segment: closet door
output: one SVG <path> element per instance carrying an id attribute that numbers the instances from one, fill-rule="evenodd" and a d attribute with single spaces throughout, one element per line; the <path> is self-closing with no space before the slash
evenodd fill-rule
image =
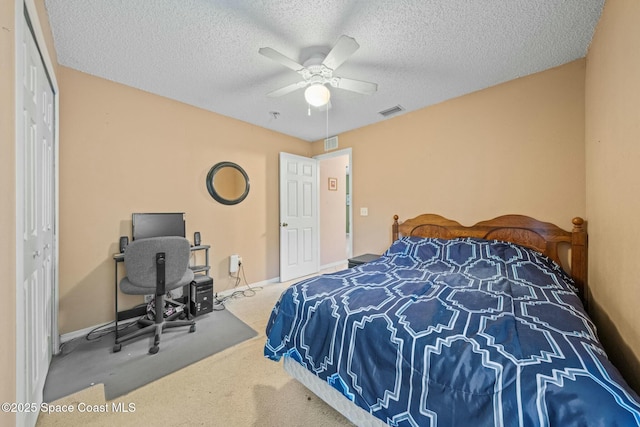
<path id="1" fill-rule="evenodd" d="M 22 217 L 18 223 L 22 225 L 22 286 L 18 288 L 17 351 L 24 356 L 16 364 L 22 367 L 18 373 L 17 401 L 32 404 L 33 408 L 38 408 L 43 399 L 43 389 L 53 352 L 54 316 L 55 257 L 54 240 L 55 212 L 55 112 L 54 91 L 26 16 L 22 33 L 22 119 L 23 123 L 22 138 L 18 143 L 18 182 L 22 184 L 19 211 Z M 34 425 L 39 412 L 30 410 L 17 413 L 17 425 Z"/>

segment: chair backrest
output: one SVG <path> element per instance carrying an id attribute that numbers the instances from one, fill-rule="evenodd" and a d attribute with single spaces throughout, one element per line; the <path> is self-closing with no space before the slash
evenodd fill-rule
<path id="1" fill-rule="evenodd" d="M 124 261 L 128 280 L 134 285 L 142 287 L 156 288 L 156 254 L 162 252 L 166 254 L 165 269 L 165 281 L 167 289 L 171 289 L 185 276 L 185 272 L 189 269 L 190 245 L 186 238 L 175 236 L 166 236 L 135 240 L 126 247 L 124 254 Z"/>

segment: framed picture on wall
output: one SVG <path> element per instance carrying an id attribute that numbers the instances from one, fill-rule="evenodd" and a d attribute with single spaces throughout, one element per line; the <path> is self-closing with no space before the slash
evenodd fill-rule
<path id="1" fill-rule="evenodd" d="M 333 191 L 337 191 L 337 178 L 330 178 L 332 177 L 328 178 L 328 190 Z"/>

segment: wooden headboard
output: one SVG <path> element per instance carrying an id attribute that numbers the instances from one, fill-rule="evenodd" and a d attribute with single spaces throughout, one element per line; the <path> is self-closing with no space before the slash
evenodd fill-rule
<path id="1" fill-rule="evenodd" d="M 471 237 L 512 242 L 538 251 L 562 265 L 558 249 L 561 244 L 570 245 L 570 268 L 564 267 L 566 271 L 570 271 L 585 307 L 588 308 L 587 269 L 587 236 L 584 219 L 577 217 L 573 219 L 573 230 L 568 232 L 553 224 L 540 221 L 524 215 L 505 215 L 467 227 L 436 214 L 423 214 L 400 223 L 398 215 L 394 215 L 393 236 L 394 241 L 403 236 L 431 237 L 449 239 L 461 237 Z"/>

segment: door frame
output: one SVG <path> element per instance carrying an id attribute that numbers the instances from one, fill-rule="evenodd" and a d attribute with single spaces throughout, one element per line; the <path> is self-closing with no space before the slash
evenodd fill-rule
<path id="1" fill-rule="evenodd" d="M 30 22 L 36 44 L 39 50 L 43 64 L 53 90 L 55 111 L 54 118 L 54 150 L 53 154 L 54 184 L 53 209 L 54 221 L 52 257 L 53 263 L 53 285 L 51 303 L 51 327 L 53 332 L 52 343 L 52 354 L 59 353 L 60 340 L 58 330 L 59 272 L 59 153 L 59 86 L 55 75 L 55 71 L 42 29 L 34 0 L 15 0 L 15 6 L 15 108 L 15 138 L 16 208 L 15 217 L 16 233 L 15 237 L 16 241 L 16 340 L 15 344 L 16 358 L 16 398 L 19 402 L 26 390 L 25 343 L 25 326 L 22 321 L 24 314 L 24 302 L 20 291 L 24 281 L 24 259 L 22 238 L 24 225 L 23 217 L 24 195 L 24 183 L 22 167 L 25 153 L 23 143 L 25 139 L 22 117 L 23 106 L 22 75 L 23 59 L 22 40 L 25 28 L 28 27 L 26 20 L 27 15 Z M 17 413 L 16 424 L 21 425 L 31 421 L 26 418 L 26 414 Z"/>
<path id="2" fill-rule="evenodd" d="M 350 179 L 348 185 L 348 193 L 350 196 L 351 200 L 349 204 L 349 214 L 350 230 L 348 242 L 347 258 L 351 258 L 353 255 L 353 238 L 354 234 L 353 211 L 353 176 L 352 153 L 352 148 L 345 148 L 342 149 L 314 156 L 313 158 L 318 160 L 320 162 L 323 160 L 346 155 L 348 156 L 348 163 Z M 321 218 L 323 214 L 322 210 L 319 210 L 319 215 Z M 320 241 L 320 245 L 322 248 L 322 241 Z"/>

